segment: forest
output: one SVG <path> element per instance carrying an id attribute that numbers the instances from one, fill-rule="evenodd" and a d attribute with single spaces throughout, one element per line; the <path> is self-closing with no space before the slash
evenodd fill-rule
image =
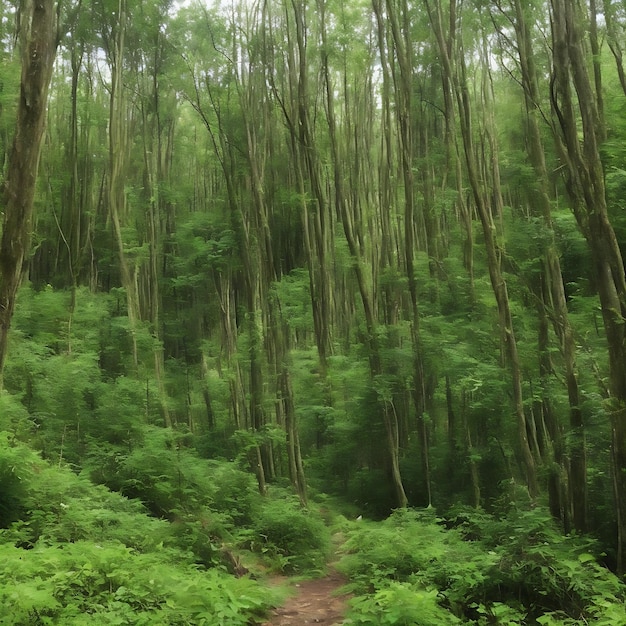
<path id="1" fill-rule="evenodd" d="M 626 68 L 626 1 L 618 0 L 190 0 L 4 0 L 0 5 L 0 624 L 237 626 L 287 623 L 268 620 L 290 593 L 290 582 L 337 573 L 348 595 L 342 623 L 374 626 L 626 624 Z"/>

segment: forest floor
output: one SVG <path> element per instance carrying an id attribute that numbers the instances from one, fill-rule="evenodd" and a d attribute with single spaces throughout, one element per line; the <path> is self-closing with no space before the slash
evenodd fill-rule
<path id="1" fill-rule="evenodd" d="M 278 584 L 290 584 L 293 588 L 295 593 L 280 607 L 274 609 L 269 620 L 262 626 L 296 626 L 314 624 L 321 626 L 338 626 L 343 624 L 349 597 L 345 595 L 338 595 L 338 591 L 347 581 L 343 576 L 331 568 L 330 573 L 322 578 L 292 582 L 285 578 L 277 578 L 273 581 Z"/>
<path id="2" fill-rule="evenodd" d="M 337 549 L 346 539 L 341 533 L 333 534 L 332 540 L 333 550 L 328 565 L 328 573 L 324 576 L 319 578 L 302 580 L 279 576 L 273 578 L 271 584 L 290 587 L 293 593 L 287 599 L 283 605 L 273 610 L 269 619 L 261 626 L 299 626 L 313 624 L 320 626 L 341 626 L 344 621 L 351 595 L 339 591 L 349 581 L 335 569 L 334 564 L 337 559 Z"/>

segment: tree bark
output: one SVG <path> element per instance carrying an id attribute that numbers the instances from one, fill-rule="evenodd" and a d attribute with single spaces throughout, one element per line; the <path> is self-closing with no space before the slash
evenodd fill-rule
<path id="1" fill-rule="evenodd" d="M 600 145 L 603 135 L 603 125 L 583 49 L 581 30 L 582 18 L 578 4 L 560 0 L 552 0 L 553 78 L 552 106 L 559 123 L 559 131 L 555 136 L 565 170 L 567 189 L 574 214 L 591 250 L 609 356 L 609 414 L 611 419 L 613 475 L 617 524 L 617 539 L 616 562 L 618 572 L 623 573 L 626 566 L 626 324 L 626 281 L 623 260 L 614 230 L 609 220 L 606 200 L 603 165 L 600 154 Z"/>
<path id="2" fill-rule="evenodd" d="M 570 414 L 570 428 L 569 465 L 568 469 L 570 493 L 568 508 L 572 509 L 572 522 L 577 531 L 586 530 L 587 510 L 586 447 L 585 432 L 581 410 L 576 361 L 576 346 L 569 318 L 558 251 L 555 244 L 551 203 L 549 195 L 549 177 L 545 160 L 545 152 L 539 124 L 540 114 L 540 93 L 530 29 L 521 0 L 514 0 L 515 19 L 514 23 L 525 99 L 527 150 L 529 159 L 537 178 L 536 188 L 533 198 L 549 238 L 544 249 L 543 278 L 546 294 L 539 299 L 552 311 L 552 323 L 563 355 Z M 559 432 L 553 431 L 554 452 L 558 455 L 564 446 Z M 554 488 L 554 495 L 563 490 Z M 566 460 L 556 458 L 559 464 Z"/>
<path id="3" fill-rule="evenodd" d="M 16 295 L 21 282 L 24 263 L 30 252 L 33 209 L 40 154 L 46 118 L 48 92 L 58 42 L 57 23 L 57 4 L 55 0 L 23 0 L 20 10 L 20 36 L 22 71 L 15 135 L 9 157 L 7 175 L 0 195 L 4 212 L 2 237 L 0 243 L 0 390 L 7 353 L 8 336 L 15 305 Z"/>
<path id="4" fill-rule="evenodd" d="M 404 258 L 411 302 L 411 335 L 413 358 L 413 382 L 412 393 L 416 416 L 421 449 L 422 477 L 427 506 L 431 506 L 432 502 L 430 468 L 429 434 L 424 416 L 426 405 L 426 386 L 424 382 L 424 372 L 422 342 L 420 331 L 420 320 L 415 263 L 415 201 L 413 127 L 412 104 L 413 78 L 412 74 L 411 43 L 408 30 L 408 6 L 404 5 L 401 18 L 392 1 L 386 0 L 387 16 L 391 26 L 392 40 L 398 67 L 398 75 L 394 80 L 398 129 L 397 133 L 401 167 L 404 185 Z M 383 27 L 384 20 L 381 3 L 374 0 L 373 5 L 379 29 Z M 384 50 L 380 49 L 380 55 L 384 54 Z"/>
<path id="5" fill-rule="evenodd" d="M 606 27 L 606 34 L 609 47 L 614 58 L 622 91 L 626 96 L 626 73 L 624 69 L 623 58 L 623 52 L 619 37 L 616 28 L 614 13 L 614 3 L 610 0 L 603 0 L 604 16 Z"/>
<path id="6" fill-rule="evenodd" d="M 531 498 L 535 498 L 538 494 L 536 463 L 528 438 L 529 425 L 523 404 L 522 373 L 513 324 L 506 280 L 501 270 L 500 261 L 501 250 L 496 239 L 496 227 L 493 220 L 493 215 L 480 174 L 480 165 L 477 161 L 472 125 L 472 112 L 465 69 L 464 49 L 457 50 L 454 59 L 449 56 L 449 50 L 455 50 L 454 46 L 446 41 L 443 25 L 441 3 L 425 0 L 426 5 L 438 43 L 444 71 L 449 76 L 456 102 L 460 120 L 460 128 L 465 157 L 465 164 L 475 206 L 483 231 L 489 275 L 499 314 L 499 325 L 503 345 L 507 354 L 510 371 L 518 438 L 527 487 Z M 450 3 L 454 9 L 456 0 Z"/>

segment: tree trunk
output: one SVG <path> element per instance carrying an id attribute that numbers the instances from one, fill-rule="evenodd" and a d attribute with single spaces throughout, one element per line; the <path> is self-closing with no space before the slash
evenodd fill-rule
<path id="1" fill-rule="evenodd" d="M 617 525 L 617 571 L 622 574 L 626 566 L 626 326 L 626 280 L 623 261 L 614 230 L 609 220 L 605 192 L 603 164 L 600 155 L 600 145 L 603 135 L 603 126 L 583 49 L 581 34 L 582 17 L 578 4 L 560 0 L 552 0 L 552 22 L 554 87 L 552 97 L 553 110 L 559 121 L 560 133 L 555 135 L 566 174 L 566 185 L 575 216 L 591 250 L 607 342 L 609 361 L 609 414 L 611 419 L 613 471 Z"/>
<path id="2" fill-rule="evenodd" d="M 364 313 L 366 329 L 366 341 L 369 354 L 370 372 L 373 385 L 381 378 L 384 372 L 377 333 L 377 316 L 372 295 L 366 277 L 354 217 L 349 207 L 343 184 L 344 177 L 339 152 L 339 141 L 336 123 L 333 86 L 329 69 L 327 52 L 322 52 L 322 69 L 325 91 L 325 99 L 329 138 L 334 178 L 334 188 L 335 200 L 342 224 L 349 251 L 353 259 L 353 265 Z M 406 506 L 408 501 L 402 481 L 399 463 L 399 430 L 396 412 L 386 398 L 379 397 L 379 405 L 386 434 L 389 459 L 396 506 L 401 508 Z M 324 12 L 324 0 L 320 0 L 317 5 L 320 13 L 322 40 L 322 49 L 327 51 Z"/>
<path id="3" fill-rule="evenodd" d="M 412 74 L 411 43 L 409 35 L 408 16 L 408 7 L 404 4 L 402 20 L 393 3 L 387 0 L 387 14 L 391 27 L 393 46 L 398 63 L 398 75 L 394 80 L 398 128 L 397 132 L 404 191 L 404 258 L 411 302 L 411 335 L 413 358 L 413 380 L 412 393 L 420 440 L 423 481 L 427 507 L 432 505 L 430 469 L 429 434 L 424 415 L 426 405 L 426 393 L 424 379 L 424 372 L 416 273 L 414 259 L 416 245 L 415 236 L 415 185 L 413 173 L 414 161 L 412 104 L 413 78 Z M 373 5 L 379 29 L 383 27 L 384 19 L 380 3 L 374 0 Z M 384 49 L 380 49 L 380 55 L 384 54 Z"/>
<path id="4" fill-rule="evenodd" d="M 40 154 L 46 118 L 48 92 L 57 46 L 57 4 L 55 0 L 23 0 L 20 9 L 20 39 L 22 68 L 19 100 L 17 114 L 16 130 L 9 158 L 6 178 L 0 195 L 4 213 L 2 237 L 0 243 L 0 390 L 8 346 L 8 335 L 14 310 L 17 291 L 21 283 L 23 266 L 30 250 L 33 209 Z"/>
<path id="5" fill-rule="evenodd" d="M 482 226 L 486 252 L 489 275 L 499 314 L 499 325 L 503 345 L 506 351 L 510 370 L 518 438 L 527 486 L 531 498 L 535 498 L 538 494 L 536 463 L 528 439 L 528 423 L 524 408 L 522 386 L 522 373 L 513 325 L 507 285 L 500 266 L 501 251 L 496 239 L 496 227 L 493 220 L 493 215 L 480 174 L 480 164 L 477 160 L 472 127 L 472 110 L 470 105 L 463 47 L 458 50 L 454 61 L 449 55 L 449 50 L 454 50 L 454 42 L 447 44 L 443 26 L 441 3 L 425 1 L 438 43 L 444 71 L 449 77 L 456 100 L 460 121 L 460 128 L 468 177 L 476 210 Z M 450 2 L 453 9 L 456 2 Z"/>
<path id="6" fill-rule="evenodd" d="M 619 37 L 616 29 L 614 11 L 615 3 L 610 0 L 603 0 L 604 12 L 604 16 L 606 27 L 606 34 L 609 47 L 614 58 L 622 91 L 626 96 L 626 73 L 624 69 L 623 58 L 623 52 Z"/>
<path id="7" fill-rule="evenodd" d="M 121 281 L 126 293 L 127 313 L 133 348 L 133 362 L 136 371 L 138 367 L 138 354 L 136 330 L 140 317 L 140 310 L 135 268 L 129 259 L 125 247 L 123 233 L 123 221 L 126 210 L 125 172 L 127 165 L 128 137 L 126 103 L 124 95 L 123 70 L 123 60 L 125 52 L 125 34 L 127 15 L 126 0 L 118 0 L 118 30 L 111 48 L 108 52 L 111 65 L 111 79 L 109 129 L 109 161 L 108 202 L 110 215 L 118 251 Z"/>
<path id="8" fill-rule="evenodd" d="M 549 177 L 545 160 L 545 153 L 539 123 L 541 112 L 539 108 L 540 98 L 538 79 L 530 31 L 521 0 L 514 0 L 515 18 L 515 28 L 527 117 L 527 150 L 529 159 L 537 178 L 536 192 L 533 197 L 546 231 L 550 235 L 544 251 L 543 275 L 547 292 L 544 300 L 549 309 L 553 311 L 552 318 L 553 327 L 559 340 L 564 361 L 566 385 L 568 394 L 570 415 L 569 456 L 569 480 L 571 497 L 569 506 L 572 510 L 574 528 L 580 531 L 586 530 L 587 506 L 586 451 L 585 432 L 582 416 L 576 364 L 576 346 L 569 318 L 558 251 L 555 244 L 551 205 L 549 194 Z M 562 449 L 561 435 L 555 431 L 553 442 L 555 454 Z M 556 459 L 558 463 L 565 460 Z"/>

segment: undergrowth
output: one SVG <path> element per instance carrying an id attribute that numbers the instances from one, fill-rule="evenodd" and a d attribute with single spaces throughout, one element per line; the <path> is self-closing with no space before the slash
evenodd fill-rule
<path id="1" fill-rule="evenodd" d="M 228 573 L 222 558 L 224 537 L 204 528 L 208 523 L 199 516 L 170 522 L 148 516 L 142 504 L 92 484 L 85 475 L 76 475 L 66 468 L 54 466 L 4 432 L 0 440 L 0 509 L 2 513 L 0 535 L 0 623 L 14 626 L 44 624 L 159 624 L 184 624 L 238 626 L 261 621 L 268 608 L 277 603 L 277 595 L 248 577 L 238 578 Z M 233 517 L 205 508 L 205 518 L 222 515 L 230 525 Z"/>
<path id="2" fill-rule="evenodd" d="M 351 587 L 355 594 L 350 615 L 352 623 L 370 626 L 453 624 L 536 624 L 560 626 L 588 623 L 604 626 L 624 623 L 624 585 L 598 562 L 592 540 L 561 535 L 546 510 L 536 508 L 526 510 L 514 510 L 499 518 L 472 510 L 459 510 L 449 519 L 438 519 L 432 511 L 419 512 L 414 510 L 397 511 L 386 520 L 378 523 L 361 522 L 348 531 L 339 568 L 352 580 Z"/>
<path id="3" fill-rule="evenodd" d="M 28 551 L 10 544 L 0 545 L 0 573 L 3 583 L 0 593 L 0 622 L 9 625 L 56 624 L 73 625 L 92 624 L 100 626 L 106 624 L 165 625 L 184 624 L 237 626 L 259 621 L 271 601 L 266 590 L 250 579 L 232 577 L 216 569 L 200 571 L 175 551 L 161 549 L 144 553 L 138 552 L 118 542 L 89 540 L 67 543 L 52 542 L 40 545 Z"/>
<path id="4" fill-rule="evenodd" d="M 319 514 L 312 510 L 304 512 L 296 497 L 284 494 L 284 497 L 271 499 L 265 502 L 259 516 L 249 531 L 242 533 L 242 539 L 248 538 L 248 548 L 265 556 L 276 570 L 291 573 L 318 573 L 323 571 L 330 551 L 330 533 Z"/>

